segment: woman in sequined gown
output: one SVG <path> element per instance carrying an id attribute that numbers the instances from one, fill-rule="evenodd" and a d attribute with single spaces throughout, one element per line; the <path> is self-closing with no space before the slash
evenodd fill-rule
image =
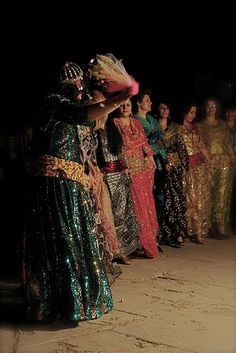
<path id="1" fill-rule="evenodd" d="M 218 118 L 218 113 L 219 105 L 215 99 L 211 98 L 206 100 L 204 105 L 205 113 L 204 119 L 198 123 L 199 132 L 208 151 L 210 158 L 210 175 L 211 197 L 211 236 L 218 239 L 224 239 L 228 237 L 229 225 L 230 204 L 231 196 L 231 163 L 234 159 L 233 151 L 231 143 L 229 130 L 225 122 Z"/>
<path id="2" fill-rule="evenodd" d="M 197 127 L 193 122 L 196 116 L 197 110 L 196 104 L 190 103 L 183 107 L 182 112 L 182 117 L 183 123 L 180 129 L 180 133 L 182 137 L 188 152 L 189 162 L 189 169 L 186 173 L 183 179 L 186 199 L 186 215 L 187 233 L 191 240 L 199 244 L 204 244 L 210 228 L 210 178 L 208 162 L 211 160 L 205 146 L 200 136 Z"/>
<path id="3" fill-rule="evenodd" d="M 126 265 L 131 264 L 131 261 L 129 255 L 139 248 L 139 228 L 138 226 L 130 188 L 131 181 L 126 172 L 126 167 L 122 160 L 121 155 L 122 140 L 118 130 L 111 116 L 107 120 L 107 116 L 100 120 L 99 127 L 97 131 L 99 143 L 97 153 L 99 166 L 103 174 L 105 182 L 109 191 L 112 207 L 113 214 L 119 246 L 119 251 L 116 257 L 118 261 Z"/>
<path id="4" fill-rule="evenodd" d="M 161 228 L 161 243 L 178 248 L 184 241 L 186 234 L 186 228 L 185 213 L 186 209 L 185 200 L 185 196 L 183 186 L 183 177 L 188 169 L 188 157 L 187 150 L 179 130 L 180 126 L 178 124 L 169 121 L 170 112 L 170 108 L 167 102 L 164 101 L 159 103 L 158 110 L 158 123 L 159 135 L 157 140 L 157 144 L 159 151 L 155 158 L 160 160 L 160 163 L 163 171 L 159 185 L 159 181 L 157 178 L 157 185 L 162 196 L 161 200 L 162 204 L 162 209 L 159 221 Z"/>
<path id="5" fill-rule="evenodd" d="M 112 265 L 112 260 L 118 253 L 118 244 L 115 226 L 112 211 L 111 203 L 109 193 L 103 180 L 103 176 L 97 165 L 96 150 L 98 143 L 96 134 L 94 132 L 94 122 L 90 122 L 86 124 L 77 126 L 78 137 L 81 142 L 80 146 L 81 160 L 82 164 L 87 166 L 91 183 L 90 189 L 94 203 L 95 218 L 97 226 L 97 235 L 96 235 L 99 248 L 99 255 L 105 267 L 108 278 L 110 284 L 112 284 L 117 276 L 121 274 L 121 269 L 113 264 Z"/>
<path id="6" fill-rule="evenodd" d="M 66 63 L 63 67 L 60 74 L 60 89 L 59 94 L 50 94 L 45 101 L 44 111 L 35 129 L 35 151 L 37 155 L 37 161 L 31 168 L 29 203 L 28 213 L 26 220 L 24 235 L 23 264 L 23 279 L 27 320 L 49 322 L 56 320 L 64 321 L 73 325 L 82 320 L 94 319 L 111 310 L 113 305 L 111 293 L 103 265 L 100 258 L 97 241 L 97 229 L 95 219 L 93 200 L 91 196 L 89 170 L 87 164 L 83 162 L 81 141 L 78 132 L 78 124 L 83 125 L 88 120 L 94 120 L 114 110 L 116 106 L 131 96 L 131 88 L 126 89 L 118 95 L 105 101 L 103 105 L 95 104 L 88 106 L 82 106 L 83 92 L 83 73 L 79 66 L 73 63 Z"/>
<path id="7" fill-rule="evenodd" d="M 137 218 L 140 229 L 139 241 L 141 246 L 144 251 L 146 257 L 153 258 L 158 255 L 158 251 L 156 237 L 158 226 L 154 199 L 152 194 L 154 178 L 154 171 L 156 167 L 153 157 L 153 153 L 151 148 L 148 144 L 143 128 L 140 122 L 132 117 L 132 105 L 130 100 L 128 100 L 122 104 L 118 110 L 118 117 L 114 118 L 114 121 L 121 135 L 123 143 L 123 156 L 132 181 L 131 190 Z"/>

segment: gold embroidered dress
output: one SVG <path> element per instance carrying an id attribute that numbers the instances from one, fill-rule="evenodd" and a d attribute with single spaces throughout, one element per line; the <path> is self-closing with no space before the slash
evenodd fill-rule
<path id="1" fill-rule="evenodd" d="M 231 197 L 230 168 L 229 149 L 231 148 L 229 130 L 225 122 L 218 119 L 216 125 L 210 126 L 205 120 L 198 123 L 198 126 L 204 143 L 212 159 L 210 170 L 211 203 L 212 204 L 211 215 L 212 229 L 217 231 L 221 227 L 227 228 L 229 223 L 230 199 Z"/>
<path id="2" fill-rule="evenodd" d="M 186 222 L 188 235 L 191 237 L 194 235 L 207 235 L 210 225 L 210 196 L 209 185 L 210 179 L 209 168 L 200 150 L 205 147 L 196 127 L 194 124 L 190 124 L 189 127 L 183 125 L 180 129 L 181 134 L 188 152 L 189 162 L 189 168 L 184 178 L 184 187 L 186 198 Z"/>

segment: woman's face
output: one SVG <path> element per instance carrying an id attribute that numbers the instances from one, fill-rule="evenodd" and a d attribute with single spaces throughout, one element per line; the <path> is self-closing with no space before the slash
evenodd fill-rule
<path id="1" fill-rule="evenodd" d="M 151 109 L 152 103 L 149 95 L 147 94 L 146 93 L 143 97 L 142 101 L 141 101 L 137 103 L 139 108 L 140 109 L 147 112 L 151 111 Z"/>
<path id="2" fill-rule="evenodd" d="M 196 106 L 192 106 L 185 116 L 184 117 L 184 121 L 189 122 L 187 123 L 192 123 L 194 119 L 196 116 L 197 108 Z"/>
<path id="3" fill-rule="evenodd" d="M 206 111 L 206 115 L 215 115 L 216 113 L 217 105 L 215 100 L 208 100 L 206 103 L 205 107 Z"/>
<path id="4" fill-rule="evenodd" d="M 164 103 L 160 103 L 158 108 L 160 113 L 159 116 L 161 118 L 165 118 L 167 119 L 169 117 L 170 113 L 169 107 L 165 104 Z"/>
<path id="5" fill-rule="evenodd" d="M 226 121 L 231 122 L 232 122 L 236 123 L 236 107 L 235 109 L 231 109 L 226 111 L 225 118 L 226 116 Z"/>
<path id="6" fill-rule="evenodd" d="M 119 108 L 121 118 L 122 117 L 128 117 L 126 118 L 130 117 L 131 114 L 132 116 L 132 104 L 130 99 L 127 100 L 123 103 L 121 104 Z"/>

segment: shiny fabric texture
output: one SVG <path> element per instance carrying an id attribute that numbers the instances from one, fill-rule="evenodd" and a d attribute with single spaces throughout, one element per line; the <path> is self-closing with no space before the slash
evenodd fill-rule
<path id="1" fill-rule="evenodd" d="M 230 133 L 231 141 L 235 157 L 236 155 L 236 127 L 230 129 Z"/>
<path id="2" fill-rule="evenodd" d="M 182 178 L 183 168 L 188 171 L 188 154 L 183 140 L 180 134 L 179 125 L 175 123 L 170 123 L 166 130 L 162 130 L 158 122 L 159 130 L 159 137 L 157 143 L 159 150 L 158 154 L 156 155 L 156 159 L 159 159 L 163 169 L 157 175 L 157 190 L 156 190 L 160 213 L 158 214 L 159 218 L 160 229 L 159 238 L 162 243 L 175 243 L 180 235 L 185 236 L 186 231 L 185 210 L 186 212 L 185 196 L 183 186 L 183 176 Z M 169 163 L 170 169 L 168 172 L 166 169 L 166 164 Z"/>
<path id="3" fill-rule="evenodd" d="M 157 215 L 159 225 L 158 229 L 158 233 L 157 238 L 159 243 L 162 236 L 161 227 L 161 223 L 164 200 L 164 187 L 163 185 L 165 177 L 165 165 L 167 157 L 166 149 L 158 147 L 158 141 L 160 137 L 160 128 L 159 124 L 155 118 L 149 114 L 147 114 L 145 119 L 138 114 L 135 114 L 135 118 L 140 121 L 144 129 L 148 142 L 152 149 L 154 154 L 153 156 L 157 167 L 155 171 L 154 178 L 153 193 Z"/>
<path id="4" fill-rule="evenodd" d="M 225 167 L 221 168 L 213 167 L 211 170 L 211 177 L 210 181 L 211 191 L 212 215 L 211 213 L 212 228 L 217 231 L 219 227 L 222 226 L 226 229 L 230 228 L 229 227 L 230 201 L 231 202 L 232 179 L 231 168 L 229 167 Z"/>
<path id="5" fill-rule="evenodd" d="M 211 208 L 210 199 L 210 172 L 208 164 L 204 160 L 202 155 L 200 149 L 205 147 L 201 138 L 194 124 L 192 124 L 188 127 L 181 125 L 180 132 L 188 152 L 189 160 L 189 169 L 186 173 L 183 179 L 184 187 L 186 198 L 186 214 L 187 232 L 190 237 L 197 234 L 202 236 L 207 235 L 211 225 L 210 218 L 210 212 Z"/>
<path id="6" fill-rule="evenodd" d="M 110 196 L 109 191 L 104 180 L 103 175 L 97 166 L 90 165 L 91 174 L 93 178 L 93 194 L 94 196 L 96 209 L 100 216 L 101 221 L 99 226 L 104 237 L 104 243 L 100 245 L 102 245 L 103 250 L 100 251 L 103 253 L 104 262 L 108 263 L 106 264 L 111 266 L 111 262 L 114 257 L 116 257 L 119 252 L 119 246 L 117 238 L 117 234 L 112 209 L 112 205 Z"/>
<path id="7" fill-rule="evenodd" d="M 111 173 L 124 171 L 126 168 L 122 161 L 123 160 L 116 160 L 118 161 L 105 162 L 101 168 L 101 171 L 104 173 Z"/>
<path id="8" fill-rule="evenodd" d="M 232 172 L 231 170 L 232 176 L 232 193 L 230 217 L 230 224 L 233 231 L 236 235 L 236 216 L 235 218 L 236 210 L 236 170 L 232 168 Z M 234 156 L 236 159 L 236 128 L 234 127 L 235 128 L 231 128 L 230 131 L 231 140 L 233 148 Z"/>
<path id="9" fill-rule="evenodd" d="M 93 202 L 90 195 L 76 182 L 69 180 L 62 180 L 51 177 L 35 177 L 32 181 L 32 210 L 31 219 L 26 228 L 24 245 L 25 255 L 24 271 L 25 277 L 25 285 L 27 292 L 27 317 L 32 320 L 41 321 L 48 321 L 58 319 L 65 319 L 71 321 L 87 320 L 97 318 L 112 308 L 112 299 L 106 275 L 99 255 L 96 235 L 97 229 L 94 219 Z"/>
<path id="10" fill-rule="evenodd" d="M 152 147 L 154 154 L 158 153 L 159 151 L 157 144 L 157 143 L 159 136 L 159 125 L 157 121 L 154 117 L 149 114 L 146 114 L 146 118 L 145 119 L 140 116 L 139 114 L 135 114 L 135 116 L 134 117 L 140 121 L 144 129 L 149 145 Z"/>
<path id="11" fill-rule="evenodd" d="M 29 204 L 24 233 L 24 271 L 23 275 L 27 316 L 29 320 L 46 322 L 58 319 L 62 320 L 75 321 L 94 319 L 111 310 L 113 306 L 111 293 L 103 264 L 99 252 L 97 236 L 98 232 L 96 223 L 93 196 L 78 182 L 67 179 L 64 174 L 61 178 L 57 177 L 41 176 L 30 177 L 29 186 Z M 78 168 L 84 165 L 84 171 L 88 173 L 82 142 L 79 137 L 77 124 L 84 124 L 86 120 L 86 108 L 81 108 L 78 103 L 74 103 L 63 97 L 54 95 L 48 99 L 41 126 L 39 123 L 39 141 L 35 145 L 36 151 L 44 154 L 46 150 L 48 155 L 78 163 Z"/>
<path id="12" fill-rule="evenodd" d="M 30 170 L 31 175 L 38 176 L 46 176 L 62 178 L 73 180 L 78 182 L 83 185 L 86 190 L 89 190 L 91 186 L 91 181 L 89 176 L 84 171 L 84 166 L 72 161 L 68 161 L 64 159 L 60 159 L 56 157 L 48 155 L 42 155 L 38 161 L 37 165 L 33 166 L 35 167 Z"/>
<path id="13" fill-rule="evenodd" d="M 110 196 L 106 186 L 103 180 L 103 176 L 97 165 L 96 154 L 96 149 L 98 145 L 97 135 L 93 131 L 90 123 L 88 126 L 78 125 L 78 135 L 81 142 L 80 147 L 82 154 L 82 161 L 87 167 L 91 181 L 91 191 L 94 197 L 96 213 L 96 219 L 98 220 L 99 240 L 100 255 L 108 267 L 107 268 L 112 266 L 111 261 L 118 251 L 118 244 L 111 204 Z"/>
<path id="14" fill-rule="evenodd" d="M 108 144 L 106 131 L 101 129 L 97 132 L 100 136 L 101 145 L 98 152 L 104 162 L 103 164 L 104 168 L 102 168 L 105 182 L 109 191 L 112 206 L 112 210 L 115 224 L 117 237 L 119 245 L 119 251 L 118 256 L 125 256 L 129 255 L 139 247 L 139 229 L 136 218 L 130 187 L 130 179 L 124 171 L 124 163 L 121 163 L 119 156 L 111 153 L 108 148 Z M 105 168 L 110 163 L 113 167 L 113 168 Z M 114 165 L 117 165 L 117 168 L 121 171 L 115 171 Z"/>
<path id="15" fill-rule="evenodd" d="M 215 126 L 211 126 L 204 120 L 198 123 L 199 132 L 207 149 L 212 157 L 212 161 L 210 169 L 210 178 L 211 200 L 211 216 L 212 230 L 218 231 L 220 226 L 228 230 L 229 224 L 229 220 L 231 196 L 232 184 L 231 179 L 232 177 L 228 149 L 231 148 L 231 144 L 229 130 L 225 122 L 221 120 L 217 120 L 217 124 Z"/>
<path id="16" fill-rule="evenodd" d="M 154 198 L 152 193 L 154 180 L 154 171 L 146 168 L 145 163 L 145 157 L 153 155 L 152 149 L 148 144 L 142 125 L 136 118 L 130 118 L 130 125 L 123 124 L 119 118 L 115 118 L 114 121 L 120 132 L 122 137 L 124 147 L 123 148 L 123 156 L 130 174 L 130 177 L 132 181 L 131 188 L 132 195 L 136 213 L 138 223 L 140 227 L 140 236 L 139 234 L 140 244 L 144 251 L 146 256 L 150 258 L 156 257 L 158 254 L 156 239 L 158 227 L 155 205 Z"/>

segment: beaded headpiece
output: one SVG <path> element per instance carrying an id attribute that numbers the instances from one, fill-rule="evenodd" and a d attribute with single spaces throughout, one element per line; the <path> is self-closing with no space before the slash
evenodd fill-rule
<path id="1" fill-rule="evenodd" d="M 71 62 L 66 62 L 61 69 L 60 73 L 59 74 L 59 79 L 61 83 L 66 84 L 72 84 L 79 80 L 83 80 L 83 72 L 81 68 L 75 63 Z"/>

